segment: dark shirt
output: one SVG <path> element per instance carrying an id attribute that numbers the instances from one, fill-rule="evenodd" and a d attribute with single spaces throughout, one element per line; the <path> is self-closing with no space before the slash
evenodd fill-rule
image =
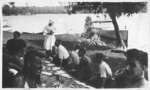
<path id="1" fill-rule="evenodd" d="M 11 54 L 15 54 L 19 52 L 19 51 L 24 49 L 26 46 L 26 44 L 24 40 L 20 39 L 11 39 L 7 41 L 7 43 L 6 47 L 9 53 Z"/>
<path id="2" fill-rule="evenodd" d="M 91 70 L 90 66 L 91 62 L 91 60 L 88 56 L 84 56 L 80 58 L 80 63 L 78 68 L 79 70 L 79 74 L 81 79 L 84 80 L 88 80 L 90 77 L 92 73 Z"/>

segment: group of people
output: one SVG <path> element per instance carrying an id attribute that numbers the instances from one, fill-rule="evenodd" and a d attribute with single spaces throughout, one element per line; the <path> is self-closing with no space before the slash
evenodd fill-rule
<path id="1" fill-rule="evenodd" d="M 127 58 L 126 63 L 127 61 L 127 67 L 114 77 L 114 75 L 112 72 L 111 68 L 107 62 L 105 61 L 105 57 L 102 53 L 98 53 L 94 54 L 94 58 L 92 59 L 88 56 L 86 54 L 86 48 L 82 47 L 79 45 L 75 45 L 73 49 L 73 50 L 68 51 L 68 49 L 63 45 L 61 40 L 56 40 L 54 32 L 56 28 L 52 27 L 54 22 L 50 21 L 48 25 L 44 29 L 44 33 L 45 37 L 44 44 L 45 54 L 43 54 L 31 47 L 27 47 L 26 43 L 24 40 L 20 39 L 20 33 L 16 31 L 14 33 L 14 38 L 10 40 L 8 40 L 6 45 L 3 49 L 3 87 L 10 87 L 24 87 L 27 85 L 32 88 L 38 87 L 40 83 L 40 75 L 42 66 L 41 62 L 42 58 L 45 58 L 50 59 L 50 62 L 55 64 L 63 69 L 64 69 L 73 74 L 78 79 L 88 84 L 98 85 L 97 88 L 104 88 L 110 86 L 106 84 L 108 84 L 112 87 L 121 87 L 119 88 L 128 87 L 144 87 L 147 85 L 148 77 L 147 68 L 148 70 L 148 57 L 147 53 L 136 49 L 130 49 L 125 52 L 125 54 Z M 95 68 L 94 69 L 95 65 L 98 68 L 96 72 L 93 72 Z M 108 82 L 108 80 L 112 80 L 114 84 Z M 93 59 L 96 61 L 94 65 L 93 63 Z"/>
<path id="2" fill-rule="evenodd" d="M 33 48 L 31 47 L 27 47 L 27 43 L 22 39 L 20 38 L 21 34 L 17 31 L 16 30 L 13 34 L 13 39 L 8 40 L 6 44 L 6 45 L 3 46 L 3 79 L 2 77 L 3 85 L 2 83 L 3 88 L 18 88 L 29 87 L 33 88 L 37 87 L 40 83 L 40 75 L 42 66 L 41 65 L 41 58 L 45 57 L 45 55 L 39 52 Z"/>

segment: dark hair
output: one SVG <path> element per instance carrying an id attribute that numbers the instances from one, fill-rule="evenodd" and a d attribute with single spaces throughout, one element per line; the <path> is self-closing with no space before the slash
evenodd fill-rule
<path id="1" fill-rule="evenodd" d="M 75 51 L 76 49 L 80 49 L 81 48 L 79 44 L 78 44 L 74 46 Z"/>
<path id="2" fill-rule="evenodd" d="M 56 46 L 61 44 L 61 40 L 56 40 L 55 44 Z"/>
<path id="3" fill-rule="evenodd" d="M 12 34 L 15 35 L 20 36 L 21 35 L 20 32 L 16 31 Z"/>
<path id="4" fill-rule="evenodd" d="M 82 47 L 81 49 L 80 47 L 79 53 L 81 53 L 81 51 L 84 55 L 86 52 L 86 48 Z"/>
<path id="5" fill-rule="evenodd" d="M 95 56 L 98 63 L 99 63 L 104 59 L 104 55 L 101 53 L 96 53 Z"/>
<path id="6" fill-rule="evenodd" d="M 130 49 L 128 50 L 127 50 L 126 54 L 127 56 L 127 60 L 129 60 L 128 58 L 130 58 L 130 60 L 134 60 L 138 60 L 142 65 L 148 66 L 148 54 L 145 52 L 140 50 L 134 49 Z"/>

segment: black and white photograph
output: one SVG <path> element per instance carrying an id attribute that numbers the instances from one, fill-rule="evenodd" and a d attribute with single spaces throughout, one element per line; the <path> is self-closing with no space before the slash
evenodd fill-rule
<path id="1" fill-rule="evenodd" d="M 119 1 L 115 0 L 111 1 L 99 0 L 85 0 L 81 1 L 77 0 L 2 0 L 1 6 L 2 16 L 0 19 L 2 23 L 1 33 L 2 37 L 1 41 L 2 47 L 2 55 L 1 59 L 2 63 L 2 88 L 44 88 L 48 89 L 55 88 L 62 89 L 60 88 L 79 89 L 107 89 L 138 88 L 150 88 L 148 66 L 149 66 L 148 62 L 150 50 L 150 23 L 148 11 L 149 11 L 149 1 L 138 0 L 133 2 L 129 2 L 129 0 L 121 0 Z"/>

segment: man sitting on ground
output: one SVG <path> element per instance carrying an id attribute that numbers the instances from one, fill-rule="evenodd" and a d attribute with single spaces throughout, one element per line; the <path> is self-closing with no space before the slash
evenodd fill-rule
<path id="1" fill-rule="evenodd" d="M 80 62 L 78 68 L 77 75 L 79 76 L 79 80 L 86 81 L 91 77 L 91 73 L 92 73 L 90 66 L 91 62 L 90 56 L 89 58 L 86 54 L 86 49 L 85 48 L 81 48 L 78 53 L 80 58 Z"/>
<path id="2" fill-rule="evenodd" d="M 100 81 L 99 85 L 100 83 L 100 88 L 104 88 L 106 85 L 107 78 L 108 79 L 112 77 L 112 72 L 110 66 L 102 59 L 104 59 L 104 55 L 100 53 L 97 53 L 96 56 L 96 60 L 98 61 L 98 65 L 99 73 L 98 71 L 99 75 L 99 83 Z"/>
<path id="3" fill-rule="evenodd" d="M 70 50 L 70 63 L 69 63 L 72 69 L 76 69 L 78 66 L 80 62 L 78 53 L 80 48 L 79 44 L 78 46 L 77 44 L 71 52 Z"/>
<path id="4" fill-rule="evenodd" d="M 55 44 L 57 48 L 57 59 L 58 57 L 59 61 L 53 61 L 58 63 L 55 64 L 59 64 L 65 68 L 65 66 L 66 68 L 69 61 L 69 53 L 67 49 L 62 45 L 60 40 L 57 40 Z M 55 60 L 56 60 L 56 59 L 55 58 Z"/>

